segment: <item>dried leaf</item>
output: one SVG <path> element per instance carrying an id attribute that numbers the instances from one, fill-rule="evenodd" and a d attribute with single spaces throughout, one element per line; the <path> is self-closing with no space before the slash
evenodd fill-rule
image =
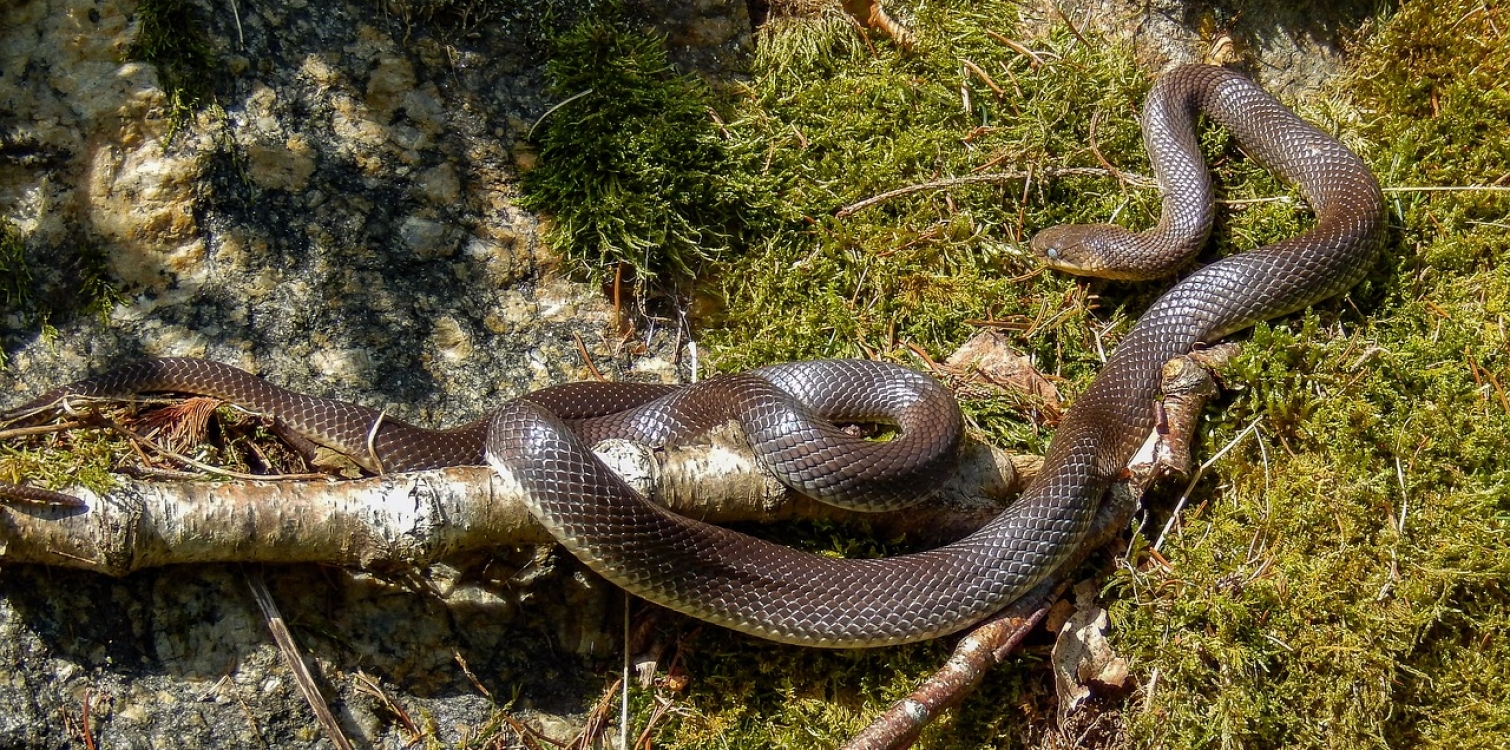
<path id="1" fill-rule="evenodd" d="M 967 384 L 985 385 L 1026 395 L 1041 401 L 1045 412 L 1055 418 L 1061 411 L 1059 394 L 1056 387 L 1035 368 L 1028 357 L 1009 345 L 1007 335 L 997 330 L 982 330 L 947 358 L 945 365 Z"/>
<path id="2" fill-rule="evenodd" d="M 1077 612 L 1068 619 L 1061 628 L 1052 653 L 1052 658 L 1061 720 L 1096 692 L 1114 692 L 1125 688 L 1129 676 L 1127 662 L 1115 654 L 1105 636 L 1109 621 L 1106 611 L 1094 603 L 1094 587 L 1083 583 L 1076 587 Z"/>

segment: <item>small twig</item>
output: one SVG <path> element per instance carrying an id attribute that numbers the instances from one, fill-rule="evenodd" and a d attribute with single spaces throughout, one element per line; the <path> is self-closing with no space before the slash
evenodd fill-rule
<path id="1" fill-rule="evenodd" d="M 631 621 L 630 623 L 631 597 L 628 591 L 623 591 L 622 596 L 624 604 L 623 608 L 622 649 L 623 658 L 621 667 L 622 671 L 620 680 L 621 688 L 620 725 L 619 748 L 628 748 L 631 716 L 630 711 L 630 676 L 632 668 L 632 660 L 630 652 Z"/>
<path id="2" fill-rule="evenodd" d="M 389 712 L 396 716 L 408 734 L 411 745 L 422 740 L 425 736 L 405 710 L 387 694 L 375 680 L 364 672 L 359 671 L 355 676 L 358 689 L 376 698 L 387 708 Z"/>
<path id="3" fill-rule="evenodd" d="M 596 746 L 597 739 L 605 727 L 613 697 L 618 693 L 622 680 L 616 680 L 614 684 L 604 692 L 603 696 L 589 713 L 587 719 L 581 732 L 576 739 L 571 743 L 571 747 L 586 749 Z"/>
<path id="4" fill-rule="evenodd" d="M 596 366 L 586 346 L 584 341 L 578 332 L 573 331 L 572 335 L 576 344 L 579 354 L 584 364 L 589 370 L 594 380 L 600 382 L 606 381 L 607 379 Z"/>
<path id="5" fill-rule="evenodd" d="M 96 750 L 97 745 L 94 740 L 90 726 L 90 706 L 93 696 L 93 690 L 88 688 L 85 692 L 81 710 L 81 729 L 83 741 L 87 750 Z"/>
<path id="6" fill-rule="evenodd" d="M 1089 46 L 1089 42 L 1085 39 L 1068 15 L 1059 6 L 1057 2 L 1051 2 L 1050 4 L 1058 15 L 1059 15 L 1073 35 L 1082 45 Z"/>
<path id="7" fill-rule="evenodd" d="M 588 95 L 594 92 L 594 88 L 590 88 L 568 97 L 550 108 L 538 118 L 527 133 L 526 140 L 533 140 L 533 136 L 535 131 L 544 120 L 559 109 L 580 98 Z"/>
<path id="8" fill-rule="evenodd" d="M 1403 536 L 1405 529 L 1406 519 L 1408 511 L 1408 490 L 1404 474 L 1403 466 L 1397 454 L 1394 460 L 1398 481 L 1402 495 L 1400 513 L 1397 524 L 1397 533 Z"/>
<path id="9" fill-rule="evenodd" d="M 1088 139 L 1090 148 L 1094 157 L 1125 189 L 1129 181 L 1122 171 L 1113 165 L 1101 152 L 1098 139 L 1098 128 L 1103 112 L 1098 108 L 1092 115 L 1089 125 Z"/>
<path id="10" fill-rule="evenodd" d="M 292 672 L 299 690 L 316 715 L 331 742 L 340 750 L 354 750 L 354 746 L 345 735 L 321 695 L 294 640 L 283 619 L 275 601 L 259 573 L 248 570 L 244 573 L 255 600 L 262 612 L 265 620 L 285 660 Z"/>
<path id="11" fill-rule="evenodd" d="M 911 185 L 884 192 L 842 208 L 835 213 L 835 218 L 845 218 L 859 211 L 889 200 L 914 193 L 931 190 L 944 190 L 967 185 L 1003 183 L 1026 179 L 1030 176 L 1064 177 L 1079 176 L 1105 176 L 1112 175 L 1111 171 L 1101 167 L 1070 167 L 1042 170 L 1002 172 L 960 176 Z M 1148 178 L 1137 175 L 1122 173 L 1131 183 L 1141 187 L 1154 187 L 1154 182 Z"/>
<path id="12" fill-rule="evenodd" d="M 670 699 L 655 695 L 656 705 L 649 716 L 645 727 L 638 736 L 633 747 L 637 750 L 641 748 L 648 750 L 652 749 L 651 740 L 652 732 L 661 719 L 663 719 L 675 702 Z"/>
<path id="13" fill-rule="evenodd" d="M 878 52 L 869 37 L 864 23 L 851 13 L 846 15 L 846 19 L 859 35 L 869 51 L 872 58 L 878 57 Z"/>
<path id="14" fill-rule="evenodd" d="M 244 34 L 239 13 L 239 9 L 236 0 L 230 0 L 231 8 L 233 12 L 233 17 L 237 31 L 238 37 L 238 49 L 244 49 L 245 45 Z"/>
<path id="15" fill-rule="evenodd" d="M 984 32 L 991 38 L 1007 46 L 1030 60 L 1033 67 L 1040 67 L 1045 65 L 1045 61 L 1034 51 L 997 32 L 988 29 Z"/>
<path id="16" fill-rule="evenodd" d="M 535 740 L 543 740 L 554 747 L 563 748 L 567 747 L 567 743 L 561 742 L 545 735 L 526 724 L 522 723 L 508 714 L 504 714 L 503 719 L 516 733 L 523 745 L 530 750 L 542 750 L 542 746 Z"/>
<path id="17" fill-rule="evenodd" d="M 969 60 L 964 58 L 960 58 L 963 65 L 984 83 L 995 92 L 998 97 L 1005 97 L 1005 91 L 982 69 L 976 64 Z"/>
<path id="18" fill-rule="evenodd" d="M 1160 550 L 1164 540 L 1176 521 L 1193 491 L 1197 482 L 1202 478 L 1205 472 L 1249 434 L 1255 431 L 1257 426 L 1262 419 L 1261 416 L 1256 418 L 1236 436 L 1206 461 L 1202 463 L 1192 475 L 1169 518 L 1151 549 L 1156 553 Z"/>
<path id="19" fill-rule="evenodd" d="M 493 697 L 490 691 L 485 687 L 471 670 L 467 661 L 458 650 L 453 649 L 453 657 L 467 678 L 476 689 L 485 697 L 492 701 Z"/>
<path id="20" fill-rule="evenodd" d="M 67 421 L 54 424 L 0 430 L 0 440 L 6 440 L 10 439 L 70 430 L 76 428 L 86 426 L 82 421 Z"/>

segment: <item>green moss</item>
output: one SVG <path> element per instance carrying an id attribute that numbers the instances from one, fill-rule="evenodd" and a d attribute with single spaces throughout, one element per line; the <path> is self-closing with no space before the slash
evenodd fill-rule
<path id="1" fill-rule="evenodd" d="M 1157 195 L 1147 190 L 1127 192 L 1111 179 L 1033 180 L 1023 202 L 1023 180 L 913 193 L 837 219 L 839 209 L 891 189 L 969 173 L 1019 173 L 1059 166 L 1094 166 L 1097 162 L 1085 145 L 1088 120 L 1070 118 L 1070 113 L 1106 112 L 1097 134 L 1103 151 L 1133 155 L 1122 167 L 1144 172 L 1137 128 L 1127 115 L 1137 108 L 1147 84 L 1126 53 L 1078 45 L 1064 28 L 1036 44 L 1067 59 L 1063 65 L 1041 67 L 988 34 L 1014 32 L 1015 7 L 1005 3 L 919 8 L 918 26 L 929 40 L 915 56 L 884 48 L 872 55 L 847 24 L 789 25 L 769 33 L 753 81 L 730 129 L 745 164 L 774 180 L 785 228 L 732 262 L 718 275 L 723 313 L 706 333 L 726 370 L 782 359 L 875 354 L 908 361 L 912 344 L 936 356 L 946 354 L 988 319 L 1037 331 L 1020 343 L 1065 375 L 1089 374 L 1100 368 L 1095 339 L 1083 326 L 1090 313 L 1082 287 L 1068 279 L 1041 275 L 1026 283 L 1018 278 L 1037 269 L 1017 246 L 1037 228 L 1076 215 L 1105 217 L 1123 204 L 1144 221 L 1157 206 Z M 1033 431 L 997 423 L 991 428 L 1016 439 L 1033 438 Z M 963 66 L 963 59 L 988 72 L 1004 97 Z M 1118 315 L 1115 327 L 1131 320 Z"/>
<path id="2" fill-rule="evenodd" d="M 37 294 L 26 252 L 26 239 L 20 228 L 4 217 L 0 217 L 0 316 L 17 316 L 24 321 L 39 323 L 57 315 L 70 315 L 77 311 L 105 318 L 121 299 L 120 292 L 116 289 L 104 254 L 97 246 L 87 243 L 78 246 L 74 255 L 65 258 L 69 271 L 65 276 L 71 284 L 65 298 L 68 304 L 77 304 L 78 308 L 62 309 L 52 295 Z M 4 354 L 0 352 L 0 368 L 5 364 Z"/>
<path id="3" fill-rule="evenodd" d="M 509 33 L 517 33 L 520 40 L 531 46 L 544 46 L 551 39 L 586 19 L 610 12 L 619 5 L 618 0 L 374 0 L 373 4 L 387 17 L 397 22 L 405 31 L 405 38 L 418 29 L 425 28 L 443 39 L 457 39 L 493 32 L 500 27 Z"/>
<path id="4" fill-rule="evenodd" d="M 708 262 L 742 246 L 752 227 L 762 224 L 767 192 L 733 162 L 714 120 L 713 95 L 699 79 L 676 74 L 667 62 L 662 40 L 631 30 L 623 20 L 599 17 L 584 22 L 555 40 L 547 71 L 552 95 L 561 103 L 542 120 L 537 133 L 543 163 L 524 177 L 524 206 L 546 212 L 552 218 L 546 239 L 574 267 L 602 279 L 611 278 L 621 263 L 637 270 L 640 276 L 668 285 L 690 278 Z"/>
<path id="5" fill-rule="evenodd" d="M 1111 581 L 1121 643 L 1148 674 L 1159 669 L 1159 688 L 1130 726 L 1136 744 L 1157 746 L 1454 747 L 1465 740 L 1502 747 L 1510 719 L 1506 582 L 1510 571 L 1510 408 L 1503 396 L 1510 360 L 1504 317 L 1510 300 L 1503 218 L 1510 210 L 1510 196 L 1492 193 L 1406 193 L 1390 196 L 1397 235 L 1372 277 L 1351 295 L 1355 303 L 1257 329 L 1229 378 L 1244 389 L 1215 418 L 1207 453 L 1234 435 L 1239 426 L 1259 417 L 1260 436 L 1227 455 L 1202 495 L 1212 499 L 1164 549 L 1174 569 L 1146 564 Z M 1489 184 L 1506 178 L 1510 104 L 1498 83 L 1510 68 L 1501 16 L 1473 2 L 1404 7 L 1363 47 L 1352 86 L 1358 111 L 1372 113 L 1356 135 L 1386 186 Z"/>
<path id="6" fill-rule="evenodd" d="M 77 276 L 79 287 L 79 297 L 84 303 L 81 311 L 106 321 L 115 306 L 125 300 L 122 292 L 118 289 L 103 248 L 91 243 L 82 243 L 77 250 Z"/>
<path id="7" fill-rule="evenodd" d="M 1372 276 L 1344 298 L 1256 329 L 1226 376 L 1232 395 L 1213 407 L 1198 456 L 1210 456 L 1256 419 L 1259 428 L 1208 472 L 1161 550 L 1171 567 L 1153 562 L 1146 536 L 1133 540 L 1131 562 L 1105 581 L 1115 647 L 1131 661 L 1138 688 L 1107 715 L 1113 744 L 1164 747 L 1281 747 L 1503 745 L 1510 719 L 1510 544 L 1510 348 L 1505 321 L 1510 299 L 1505 193 L 1391 193 L 1393 236 Z M 1148 174 L 1134 120 L 1148 81 L 1124 50 L 1056 28 L 1041 40 L 1021 37 L 1011 5 L 958 3 L 918 6 L 915 25 L 925 43 L 917 55 L 864 46 L 845 23 L 787 24 L 764 35 L 751 84 L 727 123 L 741 165 L 775 182 L 782 222 L 717 274 L 720 304 L 703 333 L 721 370 L 800 357 L 862 355 L 919 363 L 910 348 L 944 356 L 989 319 L 998 323 L 1074 396 L 1100 368 L 1100 357 L 1164 285 L 1115 286 L 1037 275 L 1015 246 L 1037 229 L 1062 221 L 1105 220 L 1146 227 L 1158 211 L 1157 194 L 1101 178 L 1049 179 L 917 192 L 838 219 L 837 210 L 889 189 L 982 171 L 1014 172 L 1099 164 L 1088 145 L 1092 116 L 1101 152 L 1121 169 Z M 1301 102 L 1300 111 L 1359 148 L 1386 186 L 1505 184 L 1510 177 L 1510 102 L 1502 84 L 1510 65 L 1503 10 L 1471 2 L 1406 6 L 1358 42 L 1356 74 Z M 858 654 L 813 654 L 736 637 L 701 646 L 681 718 L 661 738 L 668 747 L 806 747 L 835 745 L 940 664 L 935 644 Z M 1052 736 L 1053 693 L 1038 651 L 990 675 L 983 689 L 924 737 L 927 747 L 1011 747 Z M 1231 253 L 1295 234 L 1311 222 L 1302 202 L 1246 200 L 1296 194 L 1241 154 L 1219 129 L 1202 133 L 1224 199 L 1214 245 Z M 965 404 L 988 440 L 1039 451 L 1050 434 L 1001 400 Z M 1156 536 L 1171 509 L 1173 489 L 1154 494 L 1147 537 Z M 989 29 L 1045 52 L 1042 67 L 994 40 Z M 1006 94 L 1000 97 L 960 61 L 985 70 Z"/>

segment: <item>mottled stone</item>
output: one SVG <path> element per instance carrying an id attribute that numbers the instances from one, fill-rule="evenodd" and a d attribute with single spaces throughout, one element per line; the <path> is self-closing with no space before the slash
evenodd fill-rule
<path id="1" fill-rule="evenodd" d="M 247 148 L 247 172 L 249 177 L 262 188 L 290 191 L 302 190 L 307 184 L 316 167 L 312 149 L 303 138 L 295 138 L 286 143 L 270 146 L 257 143 L 249 144 Z"/>
<path id="2" fill-rule="evenodd" d="M 421 173 L 416 179 L 416 186 L 427 202 L 439 206 L 448 206 L 460 199 L 462 192 L 461 182 L 455 167 L 449 163 L 442 163 Z"/>
<path id="3" fill-rule="evenodd" d="M 599 289 L 555 277 L 535 216 L 518 208 L 518 174 L 538 159 L 526 135 L 547 108 L 542 52 L 509 23 L 494 22 L 467 36 L 375 12 L 370 0 L 225 4 L 190 0 L 191 15 L 208 33 L 214 103 L 174 130 L 160 70 L 130 58 L 141 18 L 135 0 L 19 0 L 0 4 L 0 136 L 36 157 L 6 162 L 0 172 L 0 213 L 23 234 L 36 297 L 57 306 L 45 320 L 19 313 L 0 318 L 0 408 L 61 382 L 149 356 L 205 356 L 238 365 L 293 389 L 354 399 L 417 423 L 456 424 L 521 391 L 587 376 L 574 336 L 580 336 L 598 368 L 672 380 L 668 333 L 653 339 L 648 356 L 632 357 L 612 342 L 613 312 Z M 51 748 L 78 744 L 74 719 L 88 696 L 98 737 L 111 747 L 241 748 L 324 744 L 253 602 L 241 568 L 202 566 L 149 571 L 118 581 L 64 570 L 0 567 L 0 747 Z M 487 723 L 502 695 L 568 737 L 601 688 L 590 665 L 615 649 L 619 623 L 608 615 L 622 597 L 560 552 L 500 550 L 491 558 L 461 561 L 448 599 L 371 576 L 301 565 L 261 572 L 351 732 L 372 747 L 405 747 L 409 739 L 387 706 L 357 687 L 359 671 L 437 731 L 435 741 L 452 746 Z M 715 2 L 658 19 L 660 32 L 678 36 L 674 59 L 717 80 L 742 67 L 750 38 L 743 2 Z M 105 316 L 84 310 L 75 260 L 84 246 L 101 252 L 121 299 Z"/>
<path id="4" fill-rule="evenodd" d="M 422 258 L 438 258 L 451 256 L 456 250 L 457 233 L 450 227 L 442 223 L 417 216 L 410 216 L 403 220 L 399 228 L 399 235 L 404 245 Z"/>
<path id="5" fill-rule="evenodd" d="M 1268 90 L 1282 95 L 1302 89 L 1313 90 L 1324 86 L 1341 72 L 1341 53 L 1352 30 L 1374 18 L 1376 5 L 1352 0 L 1334 3 L 1294 3 L 1281 0 L 1259 0 L 1243 4 L 1241 12 L 1219 16 L 1220 6 L 1176 0 L 1036 0 L 1024 6 L 1025 37 L 1042 35 L 1050 27 L 1068 20 L 1079 28 L 1134 47 L 1145 70 L 1155 72 L 1176 64 L 1199 62 L 1240 65 Z"/>

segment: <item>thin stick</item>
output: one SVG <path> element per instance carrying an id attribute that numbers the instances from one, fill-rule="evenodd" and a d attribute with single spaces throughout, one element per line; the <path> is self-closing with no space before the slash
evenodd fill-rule
<path id="1" fill-rule="evenodd" d="M 236 0 L 230 0 L 230 4 L 233 12 L 233 17 L 237 31 L 238 37 L 238 49 L 244 49 L 245 45 L 244 34 Z"/>
<path id="2" fill-rule="evenodd" d="M 583 362 L 590 372 L 594 380 L 600 382 L 608 380 L 596 366 L 580 334 L 574 331 L 572 334 L 580 356 Z"/>
<path id="3" fill-rule="evenodd" d="M 0 440 L 4 440 L 35 435 L 64 431 L 84 426 L 84 422 L 76 421 L 67 421 L 54 424 L 0 430 Z"/>
<path id="4" fill-rule="evenodd" d="M 1072 167 L 1035 171 L 1020 171 L 989 173 L 948 178 L 906 186 L 878 194 L 842 208 L 835 213 L 836 218 L 845 218 L 861 210 L 892 199 L 922 191 L 948 189 L 966 185 L 1002 183 L 1025 179 L 1032 175 L 1045 175 L 1049 177 L 1088 176 L 1107 176 L 1113 174 L 1103 167 Z M 1135 184 L 1142 183 L 1153 184 L 1149 178 L 1121 173 Z"/>
<path id="5" fill-rule="evenodd" d="M 354 750 L 354 746 L 345 735 L 319 692 L 298 648 L 291 635 L 272 596 L 260 574 L 246 570 L 245 576 L 256 602 L 263 614 L 266 622 L 285 660 L 292 672 L 299 690 L 316 715 L 331 742 L 340 750 Z"/>
<path id="6" fill-rule="evenodd" d="M 629 748 L 629 740 L 631 716 L 630 711 L 630 680 L 631 666 L 630 644 L 631 630 L 630 619 L 631 601 L 629 591 L 623 591 L 623 598 L 624 605 L 623 610 L 622 668 L 621 685 L 620 727 L 619 748 Z"/>
<path id="7" fill-rule="evenodd" d="M 595 92 L 593 88 L 588 89 L 568 97 L 550 108 L 537 119 L 528 132 L 526 138 L 528 140 L 533 140 L 533 134 L 538 127 L 545 119 L 558 110 L 575 100 Z"/>
<path id="8" fill-rule="evenodd" d="M 1057 1 L 1049 4 L 1062 19 L 1072 34 L 1082 45 L 1089 46 L 1089 44 L 1083 36 L 1065 11 L 1059 7 Z"/>
<path id="9" fill-rule="evenodd" d="M 982 69 L 976 64 L 969 60 L 964 58 L 960 58 L 961 62 L 970 72 L 974 74 L 984 83 L 999 97 L 1005 96 L 1005 91 Z"/>
<path id="10" fill-rule="evenodd" d="M 1400 514 L 1397 525 L 1397 533 L 1403 536 L 1405 528 L 1406 519 L 1408 511 L 1408 492 L 1402 464 L 1398 456 L 1396 456 L 1394 461 L 1397 472 L 1397 477 L 1402 495 L 1401 507 Z"/>
<path id="11" fill-rule="evenodd" d="M 1044 66 L 1045 62 L 1036 52 L 995 31 L 987 29 L 985 33 L 993 39 L 1007 46 L 1030 60 L 1034 67 Z"/>
<path id="12" fill-rule="evenodd" d="M 1203 476 L 1205 472 L 1244 438 L 1256 430 L 1257 426 L 1262 419 L 1262 416 L 1255 418 L 1250 424 L 1209 459 L 1201 464 L 1191 477 L 1180 497 L 1173 511 L 1152 548 L 1155 552 L 1159 551 L 1166 536 L 1169 532 L 1192 493 L 1196 484 Z"/>

